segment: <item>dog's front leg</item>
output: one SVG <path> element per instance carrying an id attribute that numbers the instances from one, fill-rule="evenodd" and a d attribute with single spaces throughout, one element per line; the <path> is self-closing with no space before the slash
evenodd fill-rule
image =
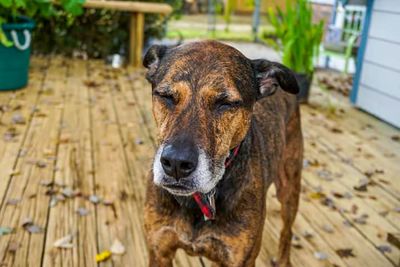
<path id="1" fill-rule="evenodd" d="M 165 254 L 167 255 L 162 255 L 159 253 L 156 252 L 159 251 L 155 248 L 150 248 L 149 255 L 149 267 L 171 267 L 174 265 L 172 264 L 175 253 L 175 252 L 170 251 L 172 252 Z"/>
<path id="2" fill-rule="evenodd" d="M 294 222 L 298 210 L 299 200 L 301 188 L 301 167 L 295 167 L 297 161 L 292 162 L 287 161 L 292 164 L 287 164 L 284 168 L 284 173 L 281 177 L 281 179 L 286 179 L 286 181 L 282 181 L 282 183 L 277 186 L 277 195 L 279 200 L 281 204 L 281 217 L 283 221 L 283 227 L 280 234 L 279 246 L 278 265 L 280 267 L 288 267 L 292 266 L 290 260 L 291 241 L 293 236 L 292 231 L 292 226 Z"/>
<path id="3" fill-rule="evenodd" d="M 173 267 L 172 262 L 175 256 L 176 251 L 178 247 L 179 239 L 175 231 L 171 227 L 165 226 L 164 227 L 148 229 L 147 233 L 147 243 L 149 251 L 149 267 Z"/>
<path id="4" fill-rule="evenodd" d="M 173 267 L 172 262 L 178 247 L 179 239 L 176 230 L 172 227 L 167 225 L 173 225 L 172 223 L 163 218 L 165 220 L 161 220 L 157 213 L 154 213 L 154 211 L 151 207 L 147 207 L 145 214 L 145 230 L 147 245 L 149 253 L 149 267 Z"/>

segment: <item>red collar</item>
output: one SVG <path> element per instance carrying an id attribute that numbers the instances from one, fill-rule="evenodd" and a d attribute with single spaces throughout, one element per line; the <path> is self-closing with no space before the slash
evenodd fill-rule
<path id="1" fill-rule="evenodd" d="M 193 197 L 200 209 L 203 214 L 206 221 L 209 220 L 214 220 L 215 218 L 216 211 L 215 206 L 215 195 L 216 191 L 214 188 L 211 193 L 205 194 L 198 192 L 193 193 Z M 238 145 L 238 146 L 231 150 L 229 155 L 225 161 L 225 168 L 226 168 L 231 165 L 234 159 L 238 154 L 240 149 L 241 144 Z"/>
<path id="2" fill-rule="evenodd" d="M 232 162 L 234 158 L 238 155 L 240 148 L 241 144 L 239 144 L 239 145 L 235 147 L 235 148 L 231 150 L 229 155 L 227 159 L 225 161 L 225 168 L 227 168 Z"/>

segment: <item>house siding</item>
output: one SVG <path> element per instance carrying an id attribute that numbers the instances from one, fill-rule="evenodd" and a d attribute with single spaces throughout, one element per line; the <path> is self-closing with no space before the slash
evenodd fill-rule
<path id="1" fill-rule="evenodd" d="M 367 34 L 367 38 L 363 40 L 366 46 L 360 67 L 360 72 L 356 78 L 356 87 L 357 95 L 355 99 L 355 105 L 400 128 L 400 0 L 375 0 L 373 4 Z"/>

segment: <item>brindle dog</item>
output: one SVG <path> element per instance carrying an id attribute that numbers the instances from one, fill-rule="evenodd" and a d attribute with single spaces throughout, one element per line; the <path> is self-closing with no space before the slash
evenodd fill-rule
<path id="1" fill-rule="evenodd" d="M 255 266 L 255 261 L 260 249 L 266 210 L 266 193 L 272 182 L 276 185 L 278 198 L 282 206 L 281 213 L 283 227 L 280 237 L 278 261 L 279 266 L 290 266 L 291 228 L 297 212 L 299 199 L 303 149 L 299 110 L 295 95 L 299 89 L 293 73 L 283 65 L 265 60 L 250 60 L 230 46 L 213 41 L 205 41 L 186 44 L 174 47 L 151 46 L 144 59 L 144 66 L 148 68 L 147 79 L 152 84 L 153 112 L 159 131 L 158 139 L 159 145 L 148 184 L 145 208 L 145 227 L 149 251 L 149 266 L 171 267 L 176 250 L 181 247 L 190 255 L 204 256 L 215 262 L 215 266 Z M 206 195 L 215 190 L 216 216 L 214 220 L 204 220 L 204 216 L 191 195 L 196 192 Z M 232 149 L 240 145 L 238 153 L 226 169 L 224 164 Z"/>

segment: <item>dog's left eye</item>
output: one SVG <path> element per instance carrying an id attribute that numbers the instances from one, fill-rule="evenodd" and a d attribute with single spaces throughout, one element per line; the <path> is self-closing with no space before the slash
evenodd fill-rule
<path id="1" fill-rule="evenodd" d="M 154 91 L 153 94 L 158 97 L 162 99 L 167 105 L 171 107 L 176 105 L 176 101 L 174 97 L 174 95 L 164 92 L 162 92 Z"/>
<path id="2" fill-rule="evenodd" d="M 241 104 L 241 102 L 239 101 L 235 101 L 231 102 L 226 100 L 221 100 L 216 102 L 216 109 L 220 112 L 224 112 L 222 111 L 238 108 Z"/>

